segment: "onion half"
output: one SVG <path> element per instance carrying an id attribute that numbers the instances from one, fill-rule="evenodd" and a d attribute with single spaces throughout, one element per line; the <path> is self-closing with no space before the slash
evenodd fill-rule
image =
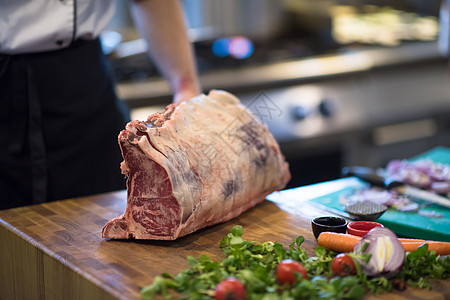
<path id="1" fill-rule="evenodd" d="M 384 276 L 388 278 L 395 276 L 403 265 L 405 257 L 405 250 L 395 234 L 387 228 L 383 227 L 375 227 L 366 234 L 354 247 L 354 252 L 358 253 L 371 254 L 370 260 L 366 263 L 361 259 L 358 260 L 367 275 L 375 277 L 380 276 Z"/>

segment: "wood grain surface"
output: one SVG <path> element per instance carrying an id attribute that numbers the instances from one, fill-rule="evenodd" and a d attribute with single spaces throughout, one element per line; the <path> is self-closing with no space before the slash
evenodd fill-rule
<path id="1" fill-rule="evenodd" d="M 229 232 L 235 224 L 244 226 L 244 238 L 259 241 L 278 241 L 287 247 L 298 235 L 303 235 L 306 239 L 304 247 L 310 256 L 317 245 L 310 228 L 310 220 L 316 216 L 329 214 L 301 202 L 295 211 L 268 200 L 231 221 L 204 229 L 175 241 L 141 241 L 105 240 L 101 238 L 102 227 L 109 220 L 124 212 L 126 203 L 126 191 L 119 192 L 43 204 L 0 211 L 0 299 L 140 299 L 140 288 L 151 283 L 154 277 L 164 272 L 175 274 L 188 267 L 186 259 L 188 255 L 197 257 L 201 254 L 207 254 L 213 259 L 221 261 L 224 257 L 218 245 L 223 236 Z M 450 280 L 440 281 L 435 280 L 432 291 L 408 288 L 406 291 L 383 294 L 377 297 L 367 295 L 366 299 L 450 299 Z"/>

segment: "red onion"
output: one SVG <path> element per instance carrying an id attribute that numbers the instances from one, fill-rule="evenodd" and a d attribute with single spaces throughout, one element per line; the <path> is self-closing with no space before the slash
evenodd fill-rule
<path id="1" fill-rule="evenodd" d="M 406 184 L 412 185 L 420 188 L 427 189 L 443 194 L 449 193 L 450 185 L 450 165 L 438 163 L 428 159 L 422 159 L 417 161 L 395 160 L 390 161 L 386 167 L 385 177 L 391 180 L 402 182 Z"/>
<path id="2" fill-rule="evenodd" d="M 442 194 L 449 194 L 450 192 L 450 181 L 448 182 L 433 182 L 431 186 L 431 189 L 436 192 Z"/>
<path id="3" fill-rule="evenodd" d="M 362 266 L 363 270 L 367 275 L 375 277 L 378 276 L 384 276 L 388 278 L 393 277 L 400 270 L 404 263 L 405 253 L 404 249 L 397 237 L 392 231 L 384 227 L 375 227 L 366 234 L 354 247 L 354 252 L 359 253 L 371 254 L 370 260 L 366 263 L 360 259 L 359 262 Z"/>
<path id="4" fill-rule="evenodd" d="M 353 194 L 346 196 L 341 197 L 341 203 L 347 205 L 351 205 L 360 202 L 370 202 L 394 208 L 400 211 L 416 211 L 419 207 L 418 203 L 413 202 L 408 198 L 404 196 L 400 195 L 396 192 L 392 190 L 388 191 L 384 189 L 376 187 L 372 187 L 354 192 Z"/>

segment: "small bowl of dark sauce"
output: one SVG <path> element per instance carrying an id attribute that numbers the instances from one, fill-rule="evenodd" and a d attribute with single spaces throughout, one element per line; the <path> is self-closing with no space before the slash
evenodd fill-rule
<path id="1" fill-rule="evenodd" d="M 322 216 L 324 217 L 320 217 L 314 218 L 311 222 L 312 229 L 315 237 L 317 239 L 320 233 L 328 231 L 329 232 L 346 233 L 347 229 L 348 222 L 346 219 L 338 217 L 330 216 Z"/>

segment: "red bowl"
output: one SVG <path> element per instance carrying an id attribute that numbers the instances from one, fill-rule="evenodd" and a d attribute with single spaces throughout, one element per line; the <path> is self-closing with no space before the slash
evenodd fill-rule
<path id="1" fill-rule="evenodd" d="M 363 237 L 364 236 L 372 229 L 376 227 L 385 227 L 381 224 L 376 222 L 364 221 L 357 221 L 355 222 L 349 223 L 347 226 L 347 232 L 350 234 Z"/>

